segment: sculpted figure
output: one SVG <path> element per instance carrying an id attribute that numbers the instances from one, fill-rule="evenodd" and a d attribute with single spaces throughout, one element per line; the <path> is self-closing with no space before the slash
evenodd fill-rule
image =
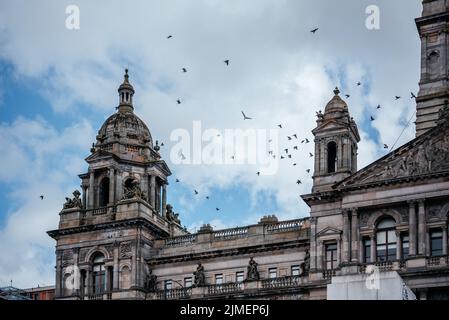
<path id="1" fill-rule="evenodd" d="M 194 274 L 194 284 L 196 287 L 200 287 L 205 285 L 205 279 L 204 268 L 201 263 L 199 263 L 196 270 L 193 274 Z"/>
<path id="2" fill-rule="evenodd" d="M 249 263 L 247 267 L 247 281 L 258 280 L 260 279 L 260 276 L 257 267 L 258 265 L 252 256 L 249 261 Z"/>
<path id="3" fill-rule="evenodd" d="M 66 197 L 66 201 L 63 206 L 63 209 L 76 208 L 81 208 L 83 207 L 82 202 L 80 198 L 81 193 L 77 190 L 76 189 L 73 193 L 74 197 L 73 199 Z"/>
<path id="4" fill-rule="evenodd" d="M 153 274 L 151 268 L 146 276 L 145 285 L 145 289 L 150 292 L 154 292 L 156 290 L 157 276 Z"/>

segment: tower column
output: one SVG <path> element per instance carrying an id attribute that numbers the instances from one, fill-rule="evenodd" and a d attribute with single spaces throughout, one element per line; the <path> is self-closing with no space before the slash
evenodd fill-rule
<path id="1" fill-rule="evenodd" d="M 165 217 L 166 217 L 166 190 L 167 186 L 165 182 L 162 186 L 162 216 Z"/>
<path id="2" fill-rule="evenodd" d="M 351 225 L 352 223 L 351 236 L 351 256 L 352 254 L 351 261 L 353 262 L 357 262 L 358 254 L 358 246 L 359 242 L 358 231 L 358 219 L 357 210 L 358 209 L 355 208 L 351 209 L 352 214 L 352 218 Z"/>
<path id="3" fill-rule="evenodd" d="M 426 254 L 426 230 L 425 213 L 424 200 L 420 200 L 418 203 L 418 252 L 421 256 L 422 255 Z"/>
<path id="4" fill-rule="evenodd" d="M 413 256 L 417 254 L 416 249 L 416 218 L 415 207 L 415 203 L 414 201 L 410 201 L 408 202 L 409 206 L 409 256 Z"/>
<path id="5" fill-rule="evenodd" d="M 88 204 L 88 208 L 91 209 L 94 207 L 94 199 L 95 195 L 94 188 L 94 171 L 90 171 L 89 174 L 89 187 Z"/>
<path id="6" fill-rule="evenodd" d="M 118 290 L 119 288 L 119 264 L 118 260 L 119 254 L 119 244 L 117 241 L 115 244 L 114 242 L 113 256 L 114 260 L 113 265 L 113 290 Z"/>
<path id="7" fill-rule="evenodd" d="M 343 213 L 343 233 L 342 258 L 342 262 L 345 263 L 349 262 L 350 257 L 350 227 L 349 214 L 350 214 L 348 210 L 344 210 Z"/>
<path id="8" fill-rule="evenodd" d="M 115 201 L 115 171 L 112 167 L 109 171 L 109 205 L 112 205 Z"/>
<path id="9" fill-rule="evenodd" d="M 373 263 L 376 261 L 376 235 L 373 233 L 370 237 L 371 242 L 370 249 L 371 249 L 370 253 L 371 255 L 370 262 Z"/>
<path id="10" fill-rule="evenodd" d="M 151 175 L 150 178 L 150 203 L 156 211 L 156 203 L 155 199 L 156 193 L 156 177 L 153 175 Z"/>

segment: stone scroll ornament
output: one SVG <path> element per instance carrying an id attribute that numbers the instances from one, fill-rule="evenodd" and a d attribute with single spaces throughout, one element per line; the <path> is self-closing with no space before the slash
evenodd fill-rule
<path id="1" fill-rule="evenodd" d="M 249 263 L 247 267 L 247 281 L 256 281 L 260 279 L 260 277 L 258 269 L 258 265 L 253 258 L 252 256 L 249 261 Z"/>
<path id="2" fill-rule="evenodd" d="M 194 277 L 194 286 L 196 287 L 200 287 L 205 285 L 205 277 L 204 268 L 201 263 L 199 263 L 195 272 L 193 273 Z"/>
<path id="3" fill-rule="evenodd" d="M 66 201 L 63 206 L 63 209 L 78 208 L 83 208 L 82 202 L 80 198 L 81 193 L 77 190 L 76 189 L 73 193 L 74 197 L 73 199 L 66 197 Z"/>

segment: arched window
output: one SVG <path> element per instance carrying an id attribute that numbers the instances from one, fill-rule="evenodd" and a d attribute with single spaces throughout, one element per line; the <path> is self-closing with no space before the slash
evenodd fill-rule
<path id="1" fill-rule="evenodd" d="M 105 256 L 101 253 L 97 253 L 94 257 L 92 261 L 93 265 L 93 293 L 96 294 L 104 292 L 106 288 L 106 284 L 105 267 L 104 262 Z"/>
<path id="2" fill-rule="evenodd" d="M 99 192 L 100 190 L 99 197 L 99 206 L 102 207 L 107 206 L 109 202 L 109 178 L 106 177 L 101 180 L 100 187 Z"/>
<path id="3" fill-rule="evenodd" d="M 377 237 L 376 235 L 377 244 L 376 251 L 377 261 L 391 261 L 396 259 L 396 236 L 395 225 L 396 223 L 394 219 L 388 217 L 383 219 L 378 223 L 377 228 Z"/>
<path id="4" fill-rule="evenodd" d="M 332 141 L 328 143 L 327 148 L 327 159 L 328 173 L 334 173 L 336 170 L 337 150 L 337 146 L 335 142 L 333 141 Z"/>

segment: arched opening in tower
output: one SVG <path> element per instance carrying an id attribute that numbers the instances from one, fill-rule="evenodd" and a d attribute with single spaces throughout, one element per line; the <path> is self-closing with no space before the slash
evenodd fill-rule
<path id="1" fill-rule="evenodd" d="M 100 187 L 99 202 L 99 206 L 102 207 L 107 206 L 109 201 L 109 178 L 106 177 L 101 180 Z"/>
<path id="2" fill-rule="evenodd" d="M 328 160 L 327 158 L 328 173 L 334 173 L 336 170 L 337 149 L 337 147 L 336 142 L 332 141 L 328 143 L 327 150 Z"/>

